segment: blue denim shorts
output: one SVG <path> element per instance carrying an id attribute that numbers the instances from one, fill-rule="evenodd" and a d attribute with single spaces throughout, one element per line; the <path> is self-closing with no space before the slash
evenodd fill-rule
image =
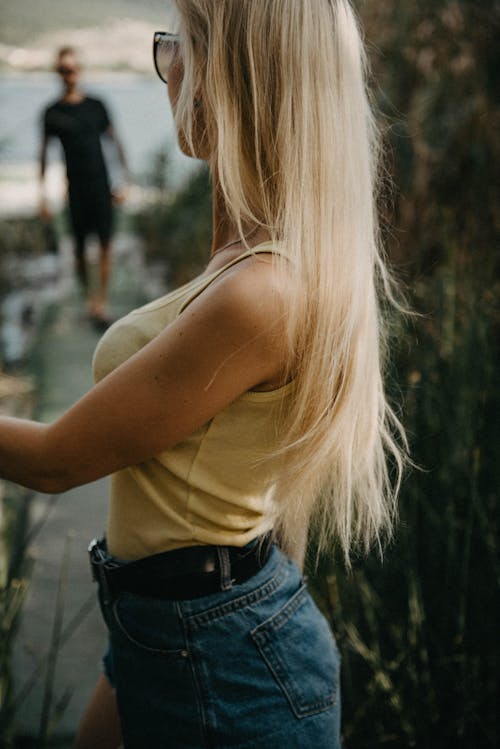
<path id="1" fill-rule="evenodd" d="M 116 691 L 125 749 L 277 749 L 340 749 L 340 655 L 327 622 L 314 603 L 296 565 L 273 546 L 268 561 L 258 573 L 246 581 L 227 590 L 191 600 L 167 600 L 122 593 L 114 600 L 107 601 L 100 595 L 101 608 L 109 631 L 110 648 L 104 660 L 106 673 Z"/>

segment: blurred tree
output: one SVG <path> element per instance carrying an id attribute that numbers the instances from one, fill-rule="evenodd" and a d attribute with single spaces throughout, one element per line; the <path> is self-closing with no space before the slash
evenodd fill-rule
<path id="1" fill-rule="evenodd" d="M 167 278 L 169 285 L 173 287 L 183 284 L 201 272 L 206 264 L 210 249 L 212 220 L 211 203 L 211 187 L 207 168 L 202 166 L 187 182 L 182 189 L 175 193 L 170 192 L 163 181 L 155 186 L 161 187 L 161 200 L 136 215 L 135 228 L 145 241 L 146 259 L 150 262 L 162 260 L 167 262 Z M 163 175 L 165 166 L 163 157 L 158 162 L 153 174 Z"/>

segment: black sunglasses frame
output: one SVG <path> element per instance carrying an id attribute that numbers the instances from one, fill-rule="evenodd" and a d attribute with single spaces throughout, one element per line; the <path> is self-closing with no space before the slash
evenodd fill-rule
<path id="1" fill-rule="evenodd" d="M 160 44 L 165 42 L 176 43 L 178 44 L 180 38 L 179 34 L 161 31 L 155 31 L 153 38 L 153 60 L 155 69 L 160 79 L 166 84 L 168 84 L 168 82 L 163 75 L 158 64 L 158 52 Z"/>

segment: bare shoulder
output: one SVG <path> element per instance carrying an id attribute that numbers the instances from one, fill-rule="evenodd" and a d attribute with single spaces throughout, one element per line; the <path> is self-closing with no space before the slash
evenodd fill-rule
<path id="1" fill-rule="evenodd" d="M 245 369 L 245 388 L 273 389 L 282 385 L 286 380 L 289 355 L 287 344 L 288 339 L 285 322 L 285 301 L 279 276 L 276 272 L 270 256 L 260 254 L 242 260 L 224 272 L 216 279 L 186 307 L 177 320 L 187 331 L 192 331 L 191 339 L 199 349 L 209 344 L 211 350 L 230 358 L 234 378 L 239 370 Z"/>
<path id="2" fill-rule="evenodd" d="M 223 328 L 239 328 L 243 335 L 251 333 L 273 340 L 283 332 L 283 317 L 285 306 L 284 286 L 269 255 L 260 254 L 248 257 L 233 266 L 223 273 L 214 281 L 188 306 L 183 314 L 189 312 L 206 314 L 210 318 L 215 317 Z"/>

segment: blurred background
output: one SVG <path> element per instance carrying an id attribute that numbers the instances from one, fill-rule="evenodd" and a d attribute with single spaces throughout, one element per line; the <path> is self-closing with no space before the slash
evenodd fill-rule
<path id="1" fill-rule="evenodd" d="M 402 489 L 399 530 L 381 565 L 375 554 L 355 561 L 350 575 L 334 553 L 309 575 L 312 588 L 336 635 L 343 658 L 343 736 L 346 749 L 371 747 L 474 748 L 498 746 L 498 694 L 500 611 L 498 408 L 499 259 L 498 125 L 500 3 L 495 0 L 358 0 L 372 71 L 372 90 L 385 143 L 384 184 L 380 198 L 385 245 L 410 302 L 419 315 L 411 320 L 394 319 L 388 387 L 408 429 L 413 458 L 422 470 L 410 472 Z M 59 84 L 52 70 L 55 49 L 71 44 L 82 53 L 84 90 L 105 100 L 128 158 L 132 178 L 127 200 L 120 209 L 113 249 L 110 309 L 113 318 L 193 276 L 204 264 L 210 237 L 210 187 L 204 166 L 184 158 L 177 148 L 165 90 L 151 67 L 151 32 L 169 28 L 168 4 L 160 0 L 89 0 L 84 4 L 74 0 L 0 1 L 0 412 L 50 421 L 91 386 L 90 362 L 99 334 L 86 320 L 75 279 L 65 204 L 65 176 L 57 142 L 49 152 L 48 189 L 54 220 L 46 223 L 38 217 L 37 165 L 42 109 L 58 96 Z M 103 529 L 106 511 L 106 480 L 54 497 L 39 496 L 5 483 L 0 489 L 0 632 L 0 746 L 67 746 L 96 677 L 105 640 L 87 570 L 86 543 Z M 108 168 L 117 186 L 124 179 L 114 153 L 108 151 Z M 90 247 L 90 259 L 97 259 L 97 247 Z"/>

